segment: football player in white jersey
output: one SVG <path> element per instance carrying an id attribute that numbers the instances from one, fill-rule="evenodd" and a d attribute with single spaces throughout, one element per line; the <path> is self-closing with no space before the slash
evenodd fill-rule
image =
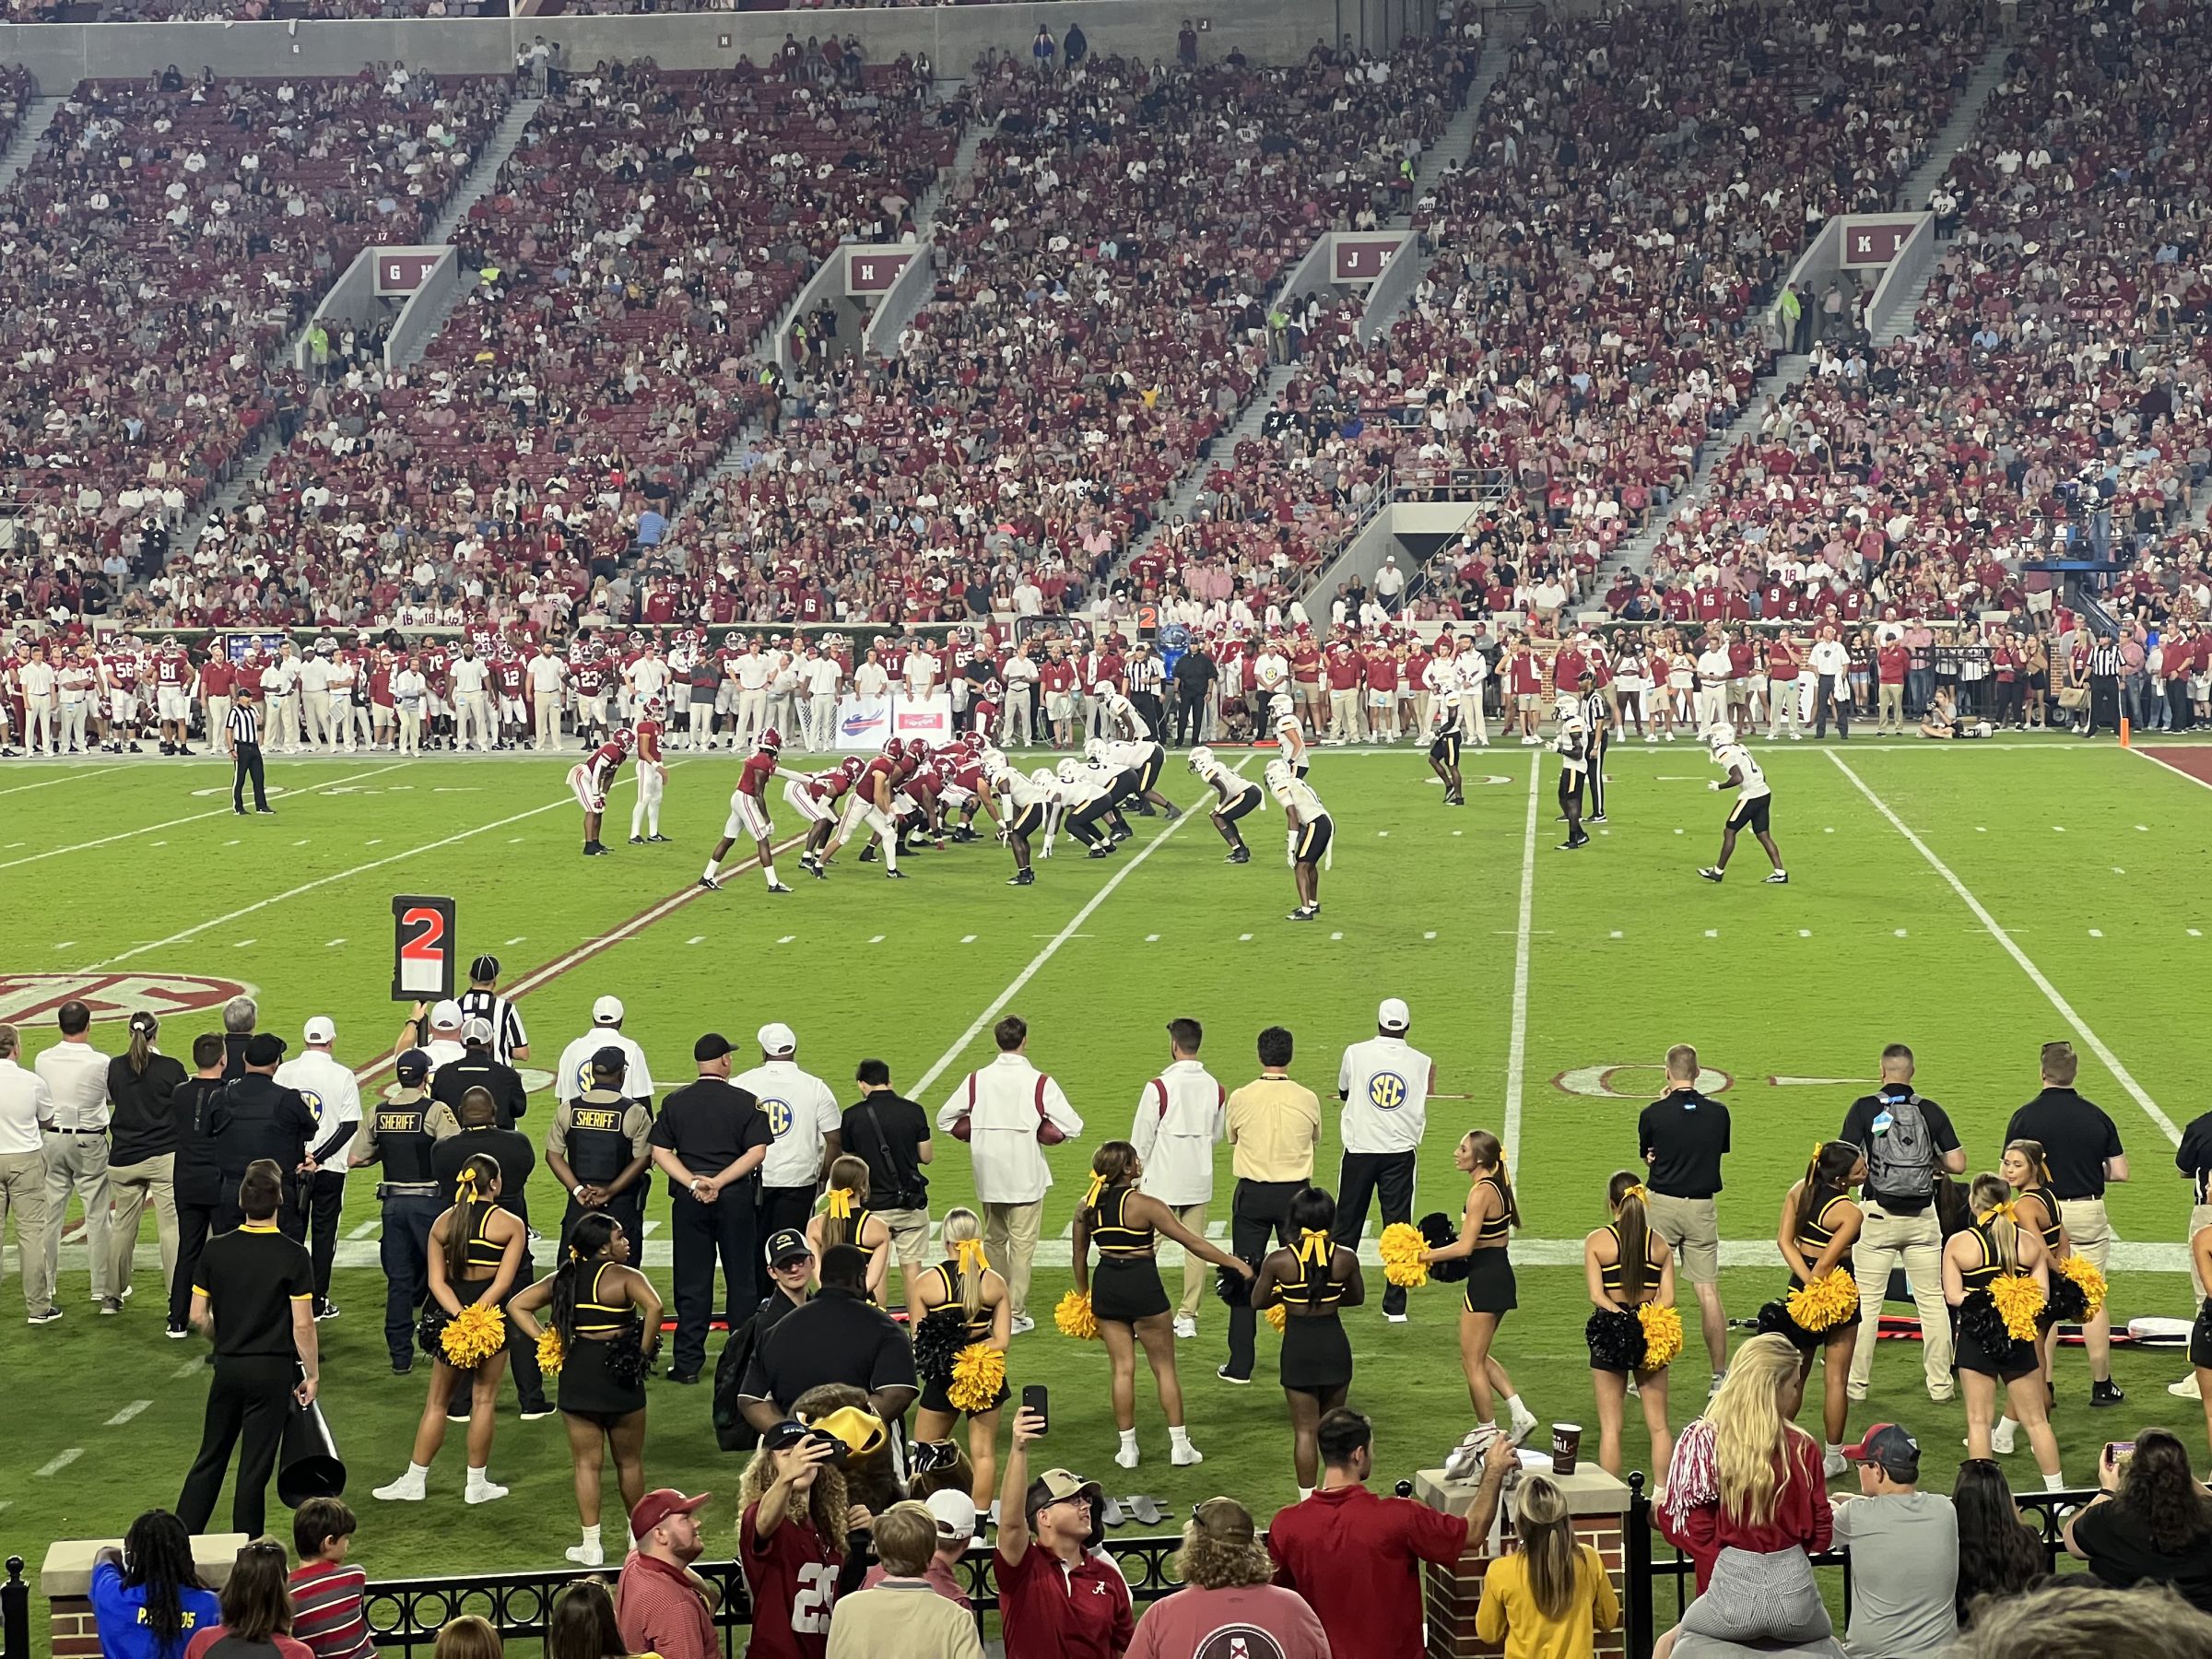
<path id="1" fill-rule="evenodd" d="M 1773 869 L 1764 883 L 1771 885 L 1787 885 L 1789 878 L 1779 850 L 1770 831 L 1771 788 L 1758 763 L 1738 741 L 1733 726 L 1722 722 L 1708 728 L 1705 734 L 1715 764 L 1728 771 L 1727 779 L 1709 782 L 1710 790 L 1736 789 L 1740 792 L 1724 823 L 1722 845 L 1715 865 L 1699 869 L 1700 876 L 1715 884 L 1722 882 L 1740 830 L 1748 827 L 1769 856 Z"/>
<path id="2" fill-rule="evenodd" d="M 1013 853 L 1017 871 L 1007 885 L 1032 886 L 1035 877 L 1030 863 L 1030 836 L 1044 829 L 1053 793 L 1011 766 L 1002 757 L 994 761 L 987 779 L 999 804 L 998 816 L 1003 827 L 1001 834 Z"/>
<path id="3" fill-rule="evenodd" d="M 1290 768 L 1294 776 L 1302 780 L 1307 774 L 1310 761 L 1306 738 L 1292 699 L 1288 693 L 1278 693 L 1271 700 L 1270 714 L 1282 761 Z"/>
<path id="4" fill-rule="evenodd" d="M 1434 730 L 1428 751 L 1428 761 L 1444 788 L 1443 805 L 1453 807 L 1464 806 L 1464 789 L 1459 764 L 1462 746 L 1465 736 L 1464 707 L 1465 695 L 1453 678 L 1434 693 L 1432 703 Z"/>
<path id="5" fill-rule="evenodd" d="M 1295 775 L 1288 764 L 1280 759 L 1268 763 L 1265 774 L 1267 788 L 1284 809 L 1288 825 L 1287 861 L 1292 867 L 1299 903 L 1287 919 L 1303 922 L 1314 921 L 1319 916 L 1318 882 L 1322 869 L 1332 866 L 1333 820 L 1308 783 Z"/>
<path id="6" fill-rule="evenodd" d="M 1135 798 L 1140 816 L 1154 816 L 1156 809 L 1171 822 L 1181 816 L 1181 810 L 1156 788 L 1166 760 L 1164 747 L 1147 736 L 1137 736 L 1124 740 L 1107 740 L 1104 745 L 1106 760 L 1123 771 L 1127 776 L 1127 789 L 1118 794 L 1117 804 Z"/>
<path id="7" fill-rule="evenodd" d="M 1218 795 L 1218 805 L 1211 811 L 1211 822 L 1231 849 L 1224 862 L 1236 865 L 1249 864 L 1251 855 L 1238 827 L 1238 821 L 1265 805 L 1265 793 L 1260 785 L 1241 777 L 1218 760 L 1210 747 L 1194 747 L 1189 756 L 1189 770 Z"/>
<path id="8" fill-rule="evenodd" d="M 1087 847 L 1088 858 L 1102 859 L 1112 855 L 1117 840 L 1100 825 L 1100 820 L 1113 808 L 1109 781 L 1071 757 L 1059 761 L 1055 777 L 1057 795 L 1055 823 L 1065 823 L 1071 834 Z"/>
<path id="9" fill-rule="evenodd" d="M 1562 693 L 1557 702 L 1558 735 L 1548 747 L 1560 757 L 1561 771 L 1558 784 L 1558 799 L 1567 828 L 1567 839 L 1558 850 L 1577 850 L 1592 840 L 1583 827 L 1586 786 L 1591 767 L 1592 735 L 1574 696 Z"/>
<path id="10" fill-rule="evenodd" d="M 1102 724 L 1109 736 L 1117 733 L 1133 741 L 1143 743 L 1152 743 L 1153 734 L 1147 722 L 1127 696 L 1102 682 L 1097 691 L 1102 701 Z"/>

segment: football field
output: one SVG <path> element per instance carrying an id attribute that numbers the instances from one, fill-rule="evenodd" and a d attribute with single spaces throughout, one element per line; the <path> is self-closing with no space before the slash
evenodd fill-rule
<path id="1" fill-rule="evenodd" d="M 1461 1206 L 1451 1153 L 1466 1128 L 1504 1137 L 1526 1226 L 1515 1245 L 1522 1297 L 1495 1349 L 1538 1417 L 1592 1426 L 1580 1240 L 1603 1221 L 1606 1177 L 1636 1159 L 1634 1122 L 1672 1042 L 1693 1042 L 1735 1119 L 1722 1211 L 1728 1312 L 1747 1319 L 1783 1280 L 1772 1236 L 1781 1195 L 1897 1040 L 1918 1051 L 1920 1090 L 1950 1111 L 1976 1171 L 1994 1168 L 2006 1118 L 2036 1090 L 2038 1045 L 2064 1037 L 2081 1053 L 2080 1088 L 2120 1124 L 2135 1179 L 2113 1192 L 2115 1316 L 2192 1312 L 2181 1244 L 2189 1195 L 2171 1163 L 2173 1133 L 2202 1110 L 2212 924 L 2212 748 L 2123 749 L 2053 739 L 1753 745 L 1775 788 L 1773 822 L 1793 881 L 1775 888 L 1747 836 L 1724 887 L 1700 882 L 1726 808 L 1701 745 L 1626 745 L 1610 755 L 1610 819 L 1581 853 L 1558 852 L 1551 756 L 1518 746 L 1466 753 L 1466 808 L 1448 811 L 1417 751 L 1319 750 L 1311 779 L 1337 825 L 1319 922 L 1295 925 L 1277 813 L 1246 820 L 1254 862 L 1233 868 L 1204 818 L 1135 819 L 1138 838 L 1110 861 L 1055 856 L 1023 890 L 990 840 L 911 858 L 901 884 L 846 857 L 825 883 L 782 865 L 796 894 L 771 898 L 749 869 L 715 894 L 691 886 L 720 828 L 736 768 L 728 755 L 673 757 L 660 846 L 628 845 L 629 781 L 609 802 L 606 859 L 584 861 L 564 759 L 347 758 L 272 762 L 276 817 L 233 818 L 227 766 L 208 761 L 10 768 L 0 773 L 0 880 L 11 899 L 0 1013 L 43 1047 L 60 999 L 88 994 L 111 1007 L 94 1041 L 119 1053 L 130 1008 L 166 1010 L 161 1046 L 181 1056 L 239 986 L 293 1046 L 311 1015 L 335 1018 L 339 1056 L 381 1088 L 404 1009 L 389 1000 L 393 894 L 453 895 L 461 956 L 498 954 L 546 1069 L 605 994 L 620 995 L 663 1089 L 688 1077 L 692 1039 L 716 1029 L 747 1053 L 763 1022 L 794 1026 L 801 1062 L 848 1100 L 855 1063 L 877 1055 L 934 1114 L 1009 1010 L 1030 1021 L 1031 1056 L 1063 1083 L 1087 1130 L 1055 1153 L 1030 1335 L 1016 1340 L 1008 1378 L 1053 1388 L 1051 1458 L 1170 1510 L 1226 1489 L 1265 1513 L 1294 1496 L 1286 1418 L 1265 1330 L 1253 1387 L 1218 1384 L 1225 1317 L 1209 1295 L 1180 1365 L 1202 1468 L 1175 1470 L 1147 1380 L 1138 1378 L 1139 1470 L 1114 1469 L 1102 1348 L 1059 1337 L 1048 1316 L 1066 1280 L 1066 1230 L 1094 1144 L 1128 1135 L 1140 1088 L 1167 1059 L 1166 1020 L 1203 1020 L 1206 1061 L 1230 1088 L 1254 1076 L 1253 1035 L 1277 1022 L 1297 1033 L 1295 1074 L 1324 1098 L 1320 1184 L 1335 1185 L 1335 1070 L 1344 1045 L 1372 1034 L 1378 998 L 1404 997 L 1447 1096 L 1430 1105 L 1416 1214 Z M 158 1263 L 119 1319 L 97 1316 L 79 1246 L 65 1251 L 60 1324 L 26 1328 L 11 1247 L 0 1299 L 0 1378 L 16 1406 L 0 1445 L 0 1551 L 37 1563 L 52 1538 L 117 1535 L 143 1507 L 175 1504 L 206 1396 L 200 1342 L 162 1341 Z M 425 1383 L 387 1371 L 371 1174 L 350 1182 L 332 1323 L 322 1324 L 325 1409 L 348 1463 L 370 1576 L 559 1565 L 576 1532 L 561 1426 L 502 1418 L 491 1466 L 512 1499 L 465 1510 L 456 1434 L 421 1505 L 382 1506 L 367 1493 L 402 1470 Z M 1379 1469 L 1391 1479 L 1437 1462 L 1471 1421 L 1454 1340 L 1457 1287 L 1415 1291 L 1409 1324 L 1387 1326 L 1371 1304 L 1348 1317 L 1359 1368 L 1351 1402 L 1377 1418 Z M 2200 1407 L 2163 1392 L 2187 1367 L 2178 1351 L 2117 1353 L 2124 1408 L 2090 1413 L 2085 1359 L 2062 1352 L 2056 1420 L 2072 1483 L 2089 1483 L 2100 1442 L 2162 1421 L 2202 1444 Z M 654 1384 L 648 1481 L 734 1494 L 739 1465 L 714 1449 L 707 1390 Z M 1920 1435 L 1943 1490 L 1963 1433 L 1962 1406 L 1926 1400 L 1914 1348 L 1887 1344 L 1851 1427 L 1898 1419 Z M 971 1197 L 965 1150 L 945 1139 L 931 1174 L 935 1213 Z M 1706 1378 L 1693 1315 L 1672 1418 L 1695 1415 Z M 716 1555 L 733 1545 L 734 1508 L 720 1500 L 706 1518 Z M 666 1292 L 665 1226 L 648 1225 L 647 1265 Z M 1200 794 L 1175 757 L 1162 787 L 1182 803 Z M 1225 1233 L 1231 1176 L 1223 1153 L 1212 1223 Z M 559 1198 L 542 1169 L 535 1210 L 545 1229 Z M 1643 1431 L 1630 1414 L 1630 1466 L 1644 1467 Z M 549 1094 L 520 1126 L 542 1137 Z M 2015 1484 L 2036 1484 L 2023 1439 Z"/>

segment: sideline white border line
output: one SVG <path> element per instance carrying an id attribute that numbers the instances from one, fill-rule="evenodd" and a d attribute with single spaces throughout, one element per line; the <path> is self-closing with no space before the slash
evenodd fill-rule
<path id="1" fill-rule="evenodd" d="M 1852 769 L 1837 751 L 1828 751 L 1828 758 L 1889 823 L 1938 874 L 2148 1117 L 2155 1123 L 2172 1145 L 2179 1146 L 2182 1132 L 2058 990 L 1956 875 Z"/>
<path id="2" fill-rule="evenodd" d="M 1518 1159 L 1518 1141 L 1524 1108 L 1524 1084 L 1530 976 L 1534 888 L 1543 750 L 1529 749 L 1530 767 L 1514 956 L 1514 979 L 1504 1090 L 1503 1122 L 1500 1138 L 1503 1157 L 1511 1163 Z"/>
<path id="3" fill-rule="evenodd" d="M 2152 764 L 2163 774 L 2169 775 L 2205 789 L 2212 789 L 2212 782 L 2161 760 L 2141 745 L 2131 745 L 2128 751 Z M 2165 745 L 2151 747 L 2178 747 L 2189 746 Z"/>
<path id="4" fill-rule="evenodd" d="M 1186 823 L 1198 815 L 1201 803 L 1190 808 L 1143 846 L 1103 884 L 1060 931 L 1056 933 L 913 1086 L 913 1099 L 924 1101 L 930 1088 L 1067 941 L 1129 876 Z M 1258 751 L 1241 759 L 1231 770 L 1241 777 Z"/>
<path id="5" fill-rule="evenodd" d="M 121 763 L 100 766 L 77 766 L 60 776 L 44 779 L 36 782 L 17 784 L 0 789 L 0 796 L 82 780 L 86 778 L 108 774 L 124 770 Z"/>

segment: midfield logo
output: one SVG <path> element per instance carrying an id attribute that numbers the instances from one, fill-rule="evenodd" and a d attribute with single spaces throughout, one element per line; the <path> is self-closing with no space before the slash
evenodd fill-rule
<path id="1" fill-rule="evenodd" d="M 52 1013 L 71 999 L 86 1002 L 94 1020 L 123 1019 L 143 1008 L 161 1018 L 202 1008 L 218 1007 L 235 995 L 251 994 L 252 987 L 237 982 L 207 977 L 126 972 L 46 974 L 0 974 L 0 1022 L 21 1024 Z"/>

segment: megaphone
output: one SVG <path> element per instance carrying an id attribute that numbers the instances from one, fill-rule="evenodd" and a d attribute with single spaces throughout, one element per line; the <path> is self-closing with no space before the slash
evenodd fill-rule
<path id="1" fill-rule="evenodd" d="M 277 1497 L 287 1507 L 296 1509 L 309 1499 L 342 1497 L 347 1482 L 347 1470 L 318 1403 L 302 1406 L 294 1399 L 288 1403 L 281 1438 L 276 1483 Z"/>

